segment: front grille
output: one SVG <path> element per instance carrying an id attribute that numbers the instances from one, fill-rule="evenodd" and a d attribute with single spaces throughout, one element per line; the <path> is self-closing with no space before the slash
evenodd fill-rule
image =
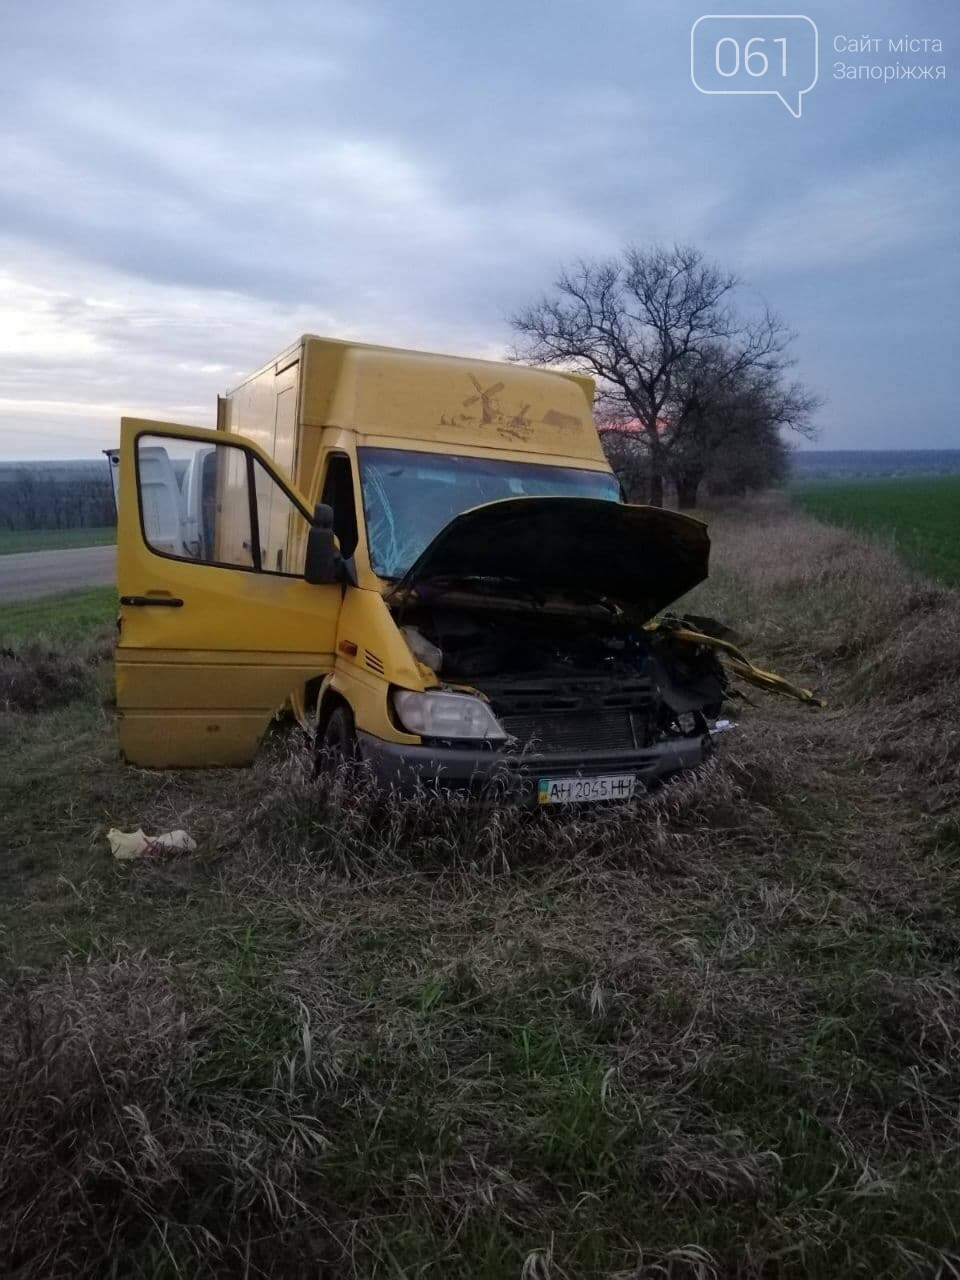
<path id="1" fill-rule="evenodd" d="M 581 753 L 632 751 L 644 748 L 650 737 L 649 729 L 657 696 L 653 683 L 648 677 L 622 669 L 599 675 L 577 671 L 541 675 L 507 676 L 483 681 L 483 688 L 503 729 L 516 741 L 516 749 L 540 753 Z"/>
<path id="2" fill-rule="evenodd" d="M 610 709 L 595 711 L 559 711 L 500 716 L 503 729 L 516 740 L 518 748 L 538 752 L 635 750 L 644 745 L 646 734 L 646 717 L 633 709 Z"/>
<path id="3" fill-rule="evenodd" d="M 504 678 L 484 680 L 482 686 L 498 716 L 561 716 L 582 713 L 599 714 L 611 711 L 649 710 L 654 704 L 655 692 L 652 681 L 644 678 L 598 677 L 577 675 L 563 678 L 551 677 Z"/>

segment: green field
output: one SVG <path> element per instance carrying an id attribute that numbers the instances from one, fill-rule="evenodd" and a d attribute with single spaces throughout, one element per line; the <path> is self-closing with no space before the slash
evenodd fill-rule
<path id="1" fill-rule="evenodd" d="M 117 592 L 111 585 L 80 591 L 0 604 L 0 647 L 39 639 L 67 646 L 84 639 L 98 630 L 110 626 L 117 613 Z"/>
<path id="2" fill-rule="evenodd" d="M 114 544 L 116 540 L 116 526 L 100 527 L 65 529 L 18 530 L 0 529 L 0 555 L 46 550 L 56 550 Z"/>
<path id="3" fill-rule="evenodd" d="M 890 479 L 837 483 L 827 482 L 798 486 L 792 493 L 793 500 L 805 510 L 821 520 L 881 537 L 911 564 L 927 575 L 955 585 L 960 583 L 960 476 L 915 479 Z"/>

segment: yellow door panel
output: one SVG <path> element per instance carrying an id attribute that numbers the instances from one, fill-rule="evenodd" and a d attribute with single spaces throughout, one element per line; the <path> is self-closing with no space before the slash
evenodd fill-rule
<path id="1" fill-rule="evenodd" d="M 301 575 L 310 515 L 306 501 L 283 479 L 258 447 L 235 434 L 124 418 L 121 431 L 118 535 L 118 587 L 121 600 L 121 627 L 117 653 L 117 699 L 120 745 L 128 761 L 153 767 L 247 763 L 265 727 L 295 686 L 331 670 L 342 594 L 340 585 L 309 585 Z"/>
<path id="2" fill-rule="evenodd" d="M 147 768 L 227 766 L 243 766 L 252 763 L 260 739 L 272 716 L 222 711 L 210 712 L 120 711 L 118 720 L 125 759 Z"/>
<path id="3" fill-rule="evenodd" d="M 220 653 L 236 650 L 264 654 L 264 662 L 279 661 L 285 651 L 277 645 L 289 645 L 290 651 L 321 652 L 332 660 L 335 637 L 334 627 L 318 620 L 318 610 L 339 611 L 342 594 L 340 586 L 315 586 L 296 579 L 199 564 L 184 564 L 151 555 L 156 564 L 137 567 L 137 580 L 145 589 L 126 593 L 118 561 L 118 586 L 121 595 L 159 595 L 161 588 L 172 598 L 183 600 L 183 605 L 174 607 L 138 606 L 123 608 L 122 643 L 132 648 L 214 650 Z"/>
<path id="4" fill-rule="evenodd" d="M 295 664 L 277 664 L 273 654 L 245 654 L 246 662 L 223 665 L 198 660 L 195 654 L 182 661 L 171 651 L 158 655 L 157 662 L 142 662 L 143 655 L 125 651 L 117 665 L 117 690 L 125 708 L 141 710 L 152 708 L 166 710 L 201 705 L 234 711 L 243 710 L 262 712 L 269 718 L 285 701 L 294 688 L 304 685 L 317 674 L 316 655 Z M 261 705 L 251 707 L 248 692 L 255 682 L 264 693 Z M 198 688 L 204 691 L 203 704 L 197 703 Z M 150 668 L 145 678 L 140 668 L 145 665 Z M 264 674 L 264 665 L 271 674 L 268 680 Z M 332 654 L 327 662 L 332 665 Z"/>

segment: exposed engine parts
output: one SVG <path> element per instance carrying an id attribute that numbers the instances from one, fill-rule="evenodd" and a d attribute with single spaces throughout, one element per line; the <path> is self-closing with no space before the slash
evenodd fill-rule
<path id="1" fill-rule="evenodd" d="M 415 656 L 431 668 L 445 684 L 472 687 L 488 700 L 498 720 L 517 748 L 547 751 L 640 750 L 666 738 L 705 735 L 721 708 L 727 681 L 715 649 L 680 643 L 671 634 L 633 626 L 620 613 L 601 607 L 553 611 L 511 608 L 502 610 L 482 600 L 477 608 L 444 604 L 412 606 L 405 610 L 403 632 Z"/>

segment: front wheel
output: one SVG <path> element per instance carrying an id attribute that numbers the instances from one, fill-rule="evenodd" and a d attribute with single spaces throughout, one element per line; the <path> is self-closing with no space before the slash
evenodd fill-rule
<path id="1" fill-rule="evenodd" d="M 349 707 L 344 704 L 338 704 L 327 719 L 318 745 L 317 758 L 317 772 L 333 772 L 343 765 L 355 763 L 359 757 L 354 717 Z"/>

